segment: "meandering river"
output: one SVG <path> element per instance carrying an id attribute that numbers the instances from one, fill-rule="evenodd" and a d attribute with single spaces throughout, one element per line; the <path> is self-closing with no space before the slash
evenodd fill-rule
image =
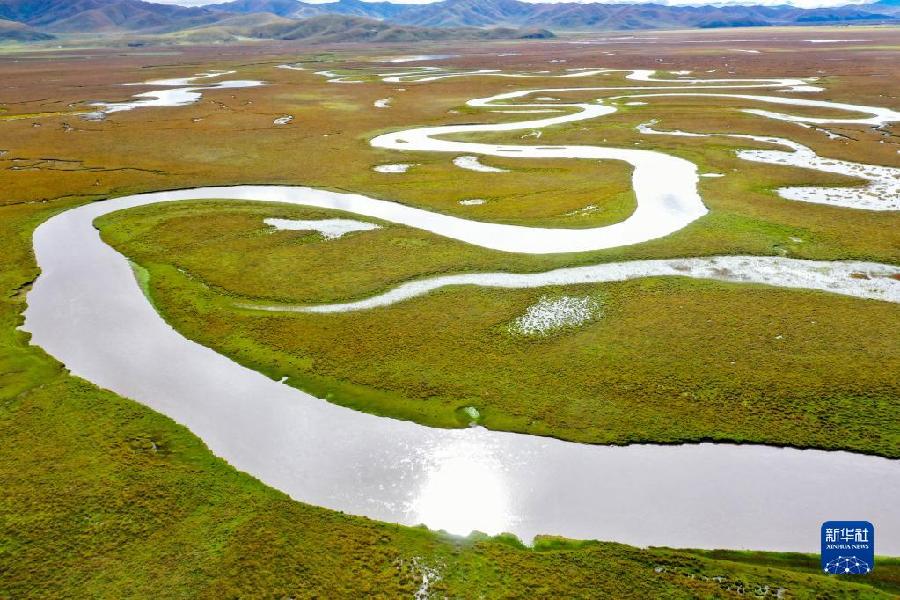
<path id="1" fill-rule="evenodd" d="M 816 551 L 821 522 L 836 519 L 866 519 L 877 525 L 880 554 L 900 554 L 900 461 L 848 453 L 723 444 L 595 446 L 477 428 L 446 430 L 360 413 L 324 401 L 270 379 L 182 336 L 159 316 L 141 292 L 126 258 L 105 244 L 92 224 L 97 217 L 119 210 L 155 203 L 194 198 L 278 201 L 331 208 L 417 227 L 445 236 L 501 250 L 543 252 L 586 250 L 635 243 L 674 232 L 706 213 L 696 189 L 697 175 L 693 163 L 652 151 L 581 146 L 505 146 L 435 140 L 432 136 L 460 132 L 458 126 L 416 129 L 378 137 L 372 142 L 380 147 L 497 155 L 548 156 L 625 160 L 633 165 L 638 209 L 621 224 L 585 230 L 559 230 L 480 223 L 351 194 L 279 186 L 207 188 L 131 196 L 80 206 L 51 218 L 35 230 L 34 251 L 42 272 L 29 295 L 24 327 L 38 344 L 79 376 L 166 414 L 201 437 L 216 455 L 300 501 L 390 522 L 426 525 L 456 533 L 509 531 L 527 540 L 540 533 L 618 541 L 638 545 Z M 528 129 L 605 114 L 609 106 L 582 104 L 579 113 L 517 124 Z M 895 266 L 857 263 L 848 267 L 886 273 L 882 291 L 890 301 L 896 293 Z M 834 279 L 845 277 L 864 287 L 835 263 Z M 656 183 L 661 169 L 670 178 L 665 188 Z M 513 129 L 502 123 L 479 131 Z"/>

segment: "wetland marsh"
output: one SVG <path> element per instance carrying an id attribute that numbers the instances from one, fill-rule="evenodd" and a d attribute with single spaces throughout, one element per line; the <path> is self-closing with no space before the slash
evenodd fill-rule
<path id="1" fill-rule="evenodd" d="M 631 42 L 614 56 L 565 43 L 500 43 L 488 69 L 485 55 L 454 49 L 427 58 L 432 68 L 374 65 L 360 51 L 325 54 L 262 45 L 224 51 L 192 50 L 172 65 L 154 66 L 152 57 L 115 57 L 105 76 L 53 100 L 71 113 L 32 100 L 14 109 L 40 116 L 0 122 L 8 219 L 4 351 L 4 427 L 11 439 L 42 431 L 27 461 L 8 445 L 2 465 L 50 481 L 53 458 L 95 465 L 88 474 L 130 467 L 132 475 L 107 481 L 105 500 L 82 488 L 58 507 L 92 514 L 84 526 L 68 524 L 62 511 L 28 533 L 24 519 L 7 523 L 7 549 L 27 542 L 49 557 L 48 534 L 66 545 L 90 535 L 121 544 L 121 537 L 90 525 L 104 514 L 152 511 L 163 530 L 229 567 L 216 573 L 192 572 L 163 559 L 199 596 L 252 595 L 315 589 L 327 595 L 411 594 L 427 579 L 434 593 L 556 595 L 593 585 L 612 590 L 595 561 L 614 561 L 626 580 L 617 597 L 729 595 L 737 578 L 794 594 L 890 595 L 896 561 L 884 558 L 882 575 L 862 583 L 813 575 L 809 555 L 750 555 L 631 548 L 614 544 L 547 540 L 540 533 L 654 546 L 813 551 L 817 524 L 850 503 L 879 523 L 882 539 L 900 540 L 893 507 L 900 496 L 898 409 L 898 220 L 890 179 L 897 172 L 894 91 L 879 86 L 896 53 L 893 29 L 874 33 L 891 48 L 838 48 L 825 43 L 786 66 L 762 54 L 725 58 L 670 40 L 663 69 Z M 74 120 L 96 102 L 132 102 L 128 80 L 187 87 L 200 71 L 203 90 L 168 107 L 139 104 L 97 120 Z M 125 558 L 100 581 L 74 562 L 63 567 L 86 590 L 123 590 L 134 563 Z M 513 532 L 535 548 L 505 538 L 455 537 L 342 515 L 309 504 L 408 525 L 420 523 L 455 534 Z M 35 553 L 5 553 L 10 592 L 22 592 Z M 35 502 L 53 492 L 13 476 L 10 498 Z M 819 73 L 822 55 L 867 65 L 851 73 Z M 824 189 L 843 202 L 820 203 L 782 191 Z M 303 565 L 304 574 L 245 562 L 260 547 L 272 565 Z M 722 89 L 709 98 L 694 88 L 769 86 L 765 94 Z M 697 136 L 655 135 L 636 130 L 651 118 L 659 130 Z M 216 86 L 214 73 L 255 86 Z M 159 491 L 140 501 L 125 500 L 150 484 Z M 109 392 L 150 406 L 187 429 Z M 104 550 L 79 547 L 76 556 L 101 557 Z M 378 173 L 373 166 L 409 165 L 408 170 Z M 761 506 L 774 522 L 757 528 Z M 784 159 L 784 139 L 801 160 Z M 368 576 L 334 579 L 363 567 Z M 655 87 L 690 88 L 660 96 Z M 322 314 L 331 305 L 360 309 Z M 35 78 L 35 99 L 49 84 Z M 289 545 L 290 531 L 310 542 Z M 144 274 L 142 291 L 129 260 Z M 790 31 L 784 51 L 801 41 Z M 44 60 L 34 74 L 58 67 Z M 115 139 L 115 152 L 96 140 Z M 881 552 L 900 554 L 887 540 Z"/>

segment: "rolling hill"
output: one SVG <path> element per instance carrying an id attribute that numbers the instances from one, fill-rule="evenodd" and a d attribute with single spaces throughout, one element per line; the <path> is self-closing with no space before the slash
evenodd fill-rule
<path id="1" fill-rule="evenodd" d="M 406 6 L 389 2 L 367 2 L 359 0 L 342 0 L 325 4 L 304 3 L 297 0 L 235 0 L 231 2 L 206 5 L 205 8 L 227 12 L 245 13 L 268 12 L 279 16 L 293 18 L 305 18 L 326 14 L 340 14 L 388 20 L 406 11 Z"/>
<path id="2" fill-rule="evenodd" d="M 28 25 L 15 21 L 0 19 L 0 41 L 10 41 L 23 42 L 49 40 L 55 37 L 49 34 L 38 31 Z"/>
<path id="3" fill-rule="evenodd" d="M 188 8 L 172 5 L 156 4 L 139 0 L 0 0 L 0 18 L 20 22 L 32 27 L 52 32 L 85 32 L 89 33 L 152 30 L 164 31 L 179 29 L 219 20 L 222 16 L 213 11 L 200 8 Z"/>
<path id="4" fill-rule="evenodd" d="M 464 27 L 458 28 L 435 28 L 401 25 L 379 20 L 355 16 L 326 14 L 299 20 L 282 17 L 270 13 L 254 14 L 227 18 L 215 24 L 181 31 L 175 34 L 178 38 L 193 41 L 226 41 L 243 38 L 298 40 L 314 43 L 366 42 L 371 43 L 455 40 L 521 39 L 543 39 L 555 37 L 550 31 L 539 29 L 489 28 Z"/>

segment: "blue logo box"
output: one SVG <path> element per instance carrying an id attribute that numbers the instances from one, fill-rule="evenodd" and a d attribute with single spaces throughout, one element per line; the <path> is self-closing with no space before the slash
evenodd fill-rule
<path id="1" fill-rule="evenodd" d="M 874 527 L 872 523 L 865 521 L 829 521 L 822 524 L 821 531 L 821 567 L 825 573 L 843 575 L 866 575 L 874 569 Z"/>

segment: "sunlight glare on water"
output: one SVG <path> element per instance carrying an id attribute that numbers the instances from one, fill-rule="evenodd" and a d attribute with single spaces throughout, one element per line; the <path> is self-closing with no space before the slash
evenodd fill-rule
<path id="1" fill-rule="evenodd" d="M 493 535 L 512 530 L 513 519 L 505 473 L 491 446 L 472 439 L 452 439 L 446 444 L 436 447 L 426 459 L 429 465 L 427 477 L 412 502 L 412 511 L 416 517 L 414 521 L 422 523 L 432 529 L 444 530 L 451 534 L 466 535 L 476 530 Z"/>

